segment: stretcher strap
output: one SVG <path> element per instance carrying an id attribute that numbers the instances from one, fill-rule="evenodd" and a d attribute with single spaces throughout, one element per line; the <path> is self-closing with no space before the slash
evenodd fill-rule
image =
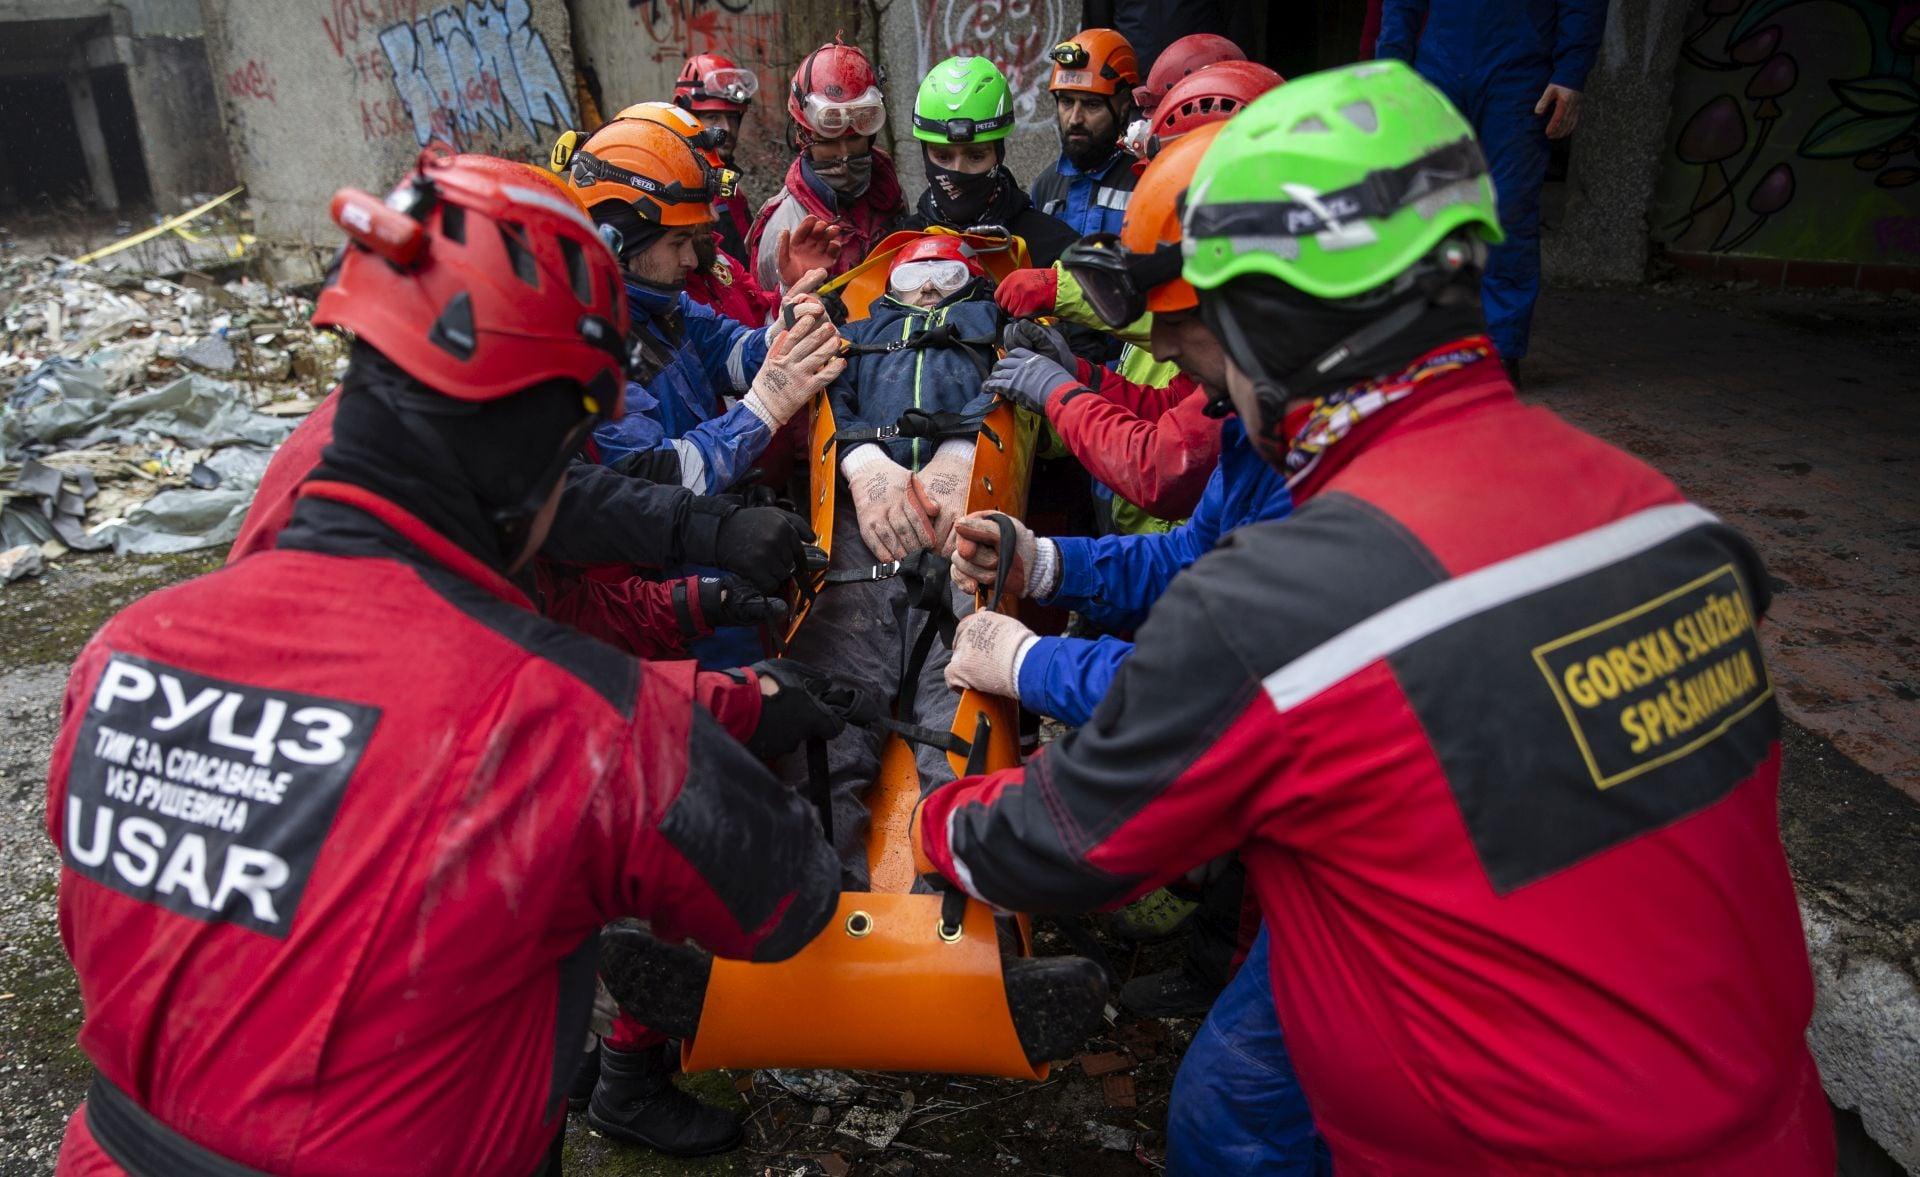
<path id="1" fill-rule="evenodd" d="M 884 343 L 844 343 L 839 354 L 844 356 L 879 355 L 941 347 L 962 349 L 976 365 L 982 378 L 989 374 L 999 341 L 997 337 L 970 337 L 960 335 L 952 324 L 943 321 L 905 338 Z"/>
<path id="2" fill-rule="evenodd" d="M 916 408 L 906 410 L 894 424 L 872 428 L 841 430 L 834 435 L 830 444 L 844 446 L 869 442 L 886 442 L 903 439 L 931 439 L 970 438 L 984 434 L 996 447 L 1000 444 L 997 434 L 984 423 L 984 413 L 964 414 L 950 411 L 932 412 Z"/>

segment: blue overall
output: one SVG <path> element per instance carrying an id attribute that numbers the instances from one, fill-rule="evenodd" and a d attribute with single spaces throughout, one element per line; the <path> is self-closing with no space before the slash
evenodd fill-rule
<path id="1" fill-rule="evenodd" d="M 1261 1175 L 1265 1177 L 1328 1177 L 1332 1172 L 1330 1152 L 1315 1132 L 1311 1112 L 1289 1063 L 1274 1004 L 1269 967 L 1269 936 L 1264 927 L 1240 969 L 1215 1003 L 1182 1059 L 1169 1104 L 1167 1170 L 1170 1177 Z"/>
<path id="2" fill-rule="evenodd" d="M 1035 206 L 1066 224 L 1079 236 L 1100 232 L 1118 233 L 1136 181 L 1132 168 L 1135 158 L 1124 151 L 1117 151 L 1106 162 L 1087 170 L 1078 169 L 1063 153 L 1052 168 L 1037 176 L 1030 192 Z"/>
<path id="3" fill-rule="evenodd" d="M 1105 627 L 1124 630 L 1135 628 L 1175 576 L 1211 550 L 1227 532 L 1243 524 L 1283 517 L 1293 506 L 1282 476 L 1263 460 L 1248 440 L 1239 418 L 1230 416 L 1223 425 L 1221 457 L 1189 521 L 1166 532 L 1057 539 L 1062 571 L 1054 596 L 1045 603 L 1070 607 Z M 1023 707 L 1077 726 L 1089 720 L 1133 646 L 1131 642 L 1109 636 L 1095 639 L 1041 637 L 1021 662 L 1017 687 Z"/>
<path id="4" fill-rule="evenodd" d="M 1482 299 L 1491 337 L 1504 360 L 1518 360 L 1527 354 L 1532 313 L 1540 288 L 1540 198 L 1549 159 L 1546 116 L 1533 113 L 1549 83 L 1582 91 L 1596 54 L 1606 14 L 1606 0 L 1384 0 L 1376 55 L 1408 61 L 1447 96 L 1474 127 L 1489 165 L 1506 240 L 1492 249 L 1482 284 Z"/>

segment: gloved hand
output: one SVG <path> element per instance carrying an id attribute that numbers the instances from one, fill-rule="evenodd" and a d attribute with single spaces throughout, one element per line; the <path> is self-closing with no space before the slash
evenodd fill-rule
<path id="1" fill-rule="evenodd" d="M 955 631 L 952 657 L 945 671 L 946 683 L 957 690 L 972 689 L 1014 700 L 1018 699 L 1016 672 L 1019 652 L 1026 642 L 1036 636 L 1030 628 L 1011 615 L 995 612 L 977 611 L 960 619 Z"/>
<path id="2" fill-rule="evenodd" d="M 1064 386 L 1079 385 L 1076 375 L 1048 356 L 1023 348 L 1016 348 L 998 360 L 982 385 L 983 390 L 1003 397 L 1045 418 L 1047 414 L 1047 405 L 1052 393 Z"/>
<path id="3" fill-rule="evenodd" d="M 744 746 L 763 759 L 773 759 L 798 747 L 809 739 L 832 739 L 849 723 L 869 723 L 879 716 L 879 705 L 873 694 L 864 687 L 801 662 L 784 659 L 773 659 L 755 663 L 751 668 L 759 678 L 763 697 L 760 722 Z"/>
<path id="4" fill-rule="evenodd" d="M 1057 307 L 1058 273 L 1052 267 L 1016 270 L 999 283 L 995 291 L 995 300 L 1010 316 L 1020 317 L 1050 313 Z"/>
<path id="5" fill-rule="evenodd" d="M 1079 360 L 1060 331 L 1030 320 L 1017 320 L 1007 324 L 1002 333 L 1002 347 L 1008 350 L 1023 349 L 1051 357 L 1070 373 L 1077 375 Z"/>
<path id="6" fill-rule="evenodd" d="M 1004 570 L 1006 595 L 1024 597 L 1038 557 L 1038 538 L 1023 522 L 1013 519 L 1015 541 L 1013 553 L 999 552 L 1000 530 L 992 516 L 998 512 L 977 512 L 960 519 L 955 526 L 955 545 L 951 559 L 953 581 L 965 592 L 977 592 L 984 588 L 991 588 Z"/>
<path id="7" fill-rule="evenodd" d="M 807 566 L 807 546 L 817 539 L 810 525 L 798 515 L 773 506 L 734 509 L 720 523 L 711 554 L 687 551 L 690 562 L 710 564 L 739 575 L 761 592 L 772 592 Z"/>
<path id="8" fill-rule="evenodd" d="M 929 513 L 934 550 L 942 555 L 951 554 L 954 525 L 964 513 L 970 484 L 975 443 L 962 439 L 950 439 L 942 443 L 915 479 L 921 493 L 921 506 L 931 509 Z"/>
<path id="9" fill-rule="evenodd" d="M 786 601 L 778 597 L 762 593 L 745 581 L 735 576 L 713 577 L 698 577 L 699 604 L 702 616 L 708 626 L 715 629 L 739 626 L 752 626 L 767 622 L 779 623 L 785 620 L 788 610 Z"/>
<path id="10" fill-rule="evenodd" d="M 782 287 L 789 291 L 803 289 L 809 271 L 820 270 L 822 278 L 837 263 L 843 230 L 840 226 L 827 224 L 809 214 L 795 229 L 782 231 L 776 245 L 776 266 Z"/>
<path id="11" fill-rule="evenodd" d="M 778 331 L 743 403 L 772 430 L 779 429 L 844 370 L 846 362 L 839 354 L 841 340 L 817 300 L 810 300 L 796 305 L 793 327 Z"/>
<path id="12" fill-rule="evenodd" d="M 882 453 L 876 453 L 865 457 L 847 476 L 855 507 L 861 535 L 876 558 L 882 562 L 901 559 L 933 544 L 935 539 L 931 521 L 914 489 L 913 474 Z"/>

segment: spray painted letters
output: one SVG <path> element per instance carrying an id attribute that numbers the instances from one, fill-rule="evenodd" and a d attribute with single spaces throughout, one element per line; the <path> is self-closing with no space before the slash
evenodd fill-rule
<path id="1" fill-rule="evenodd" d="M 380 32 L 379 41 L 392 67 L 394 84 L 412 122 L 415 138 L 423 146 L 435 137 L 460 142 L 469 135 L 500 136 L 513 133 L 516 122 L 525 136 L 538 142 L 573 123 L 573 104 L 542 35 L 532 28 L 529 0 L 485 0 L 437 8 L 418 20 L 396 24 Z"/>

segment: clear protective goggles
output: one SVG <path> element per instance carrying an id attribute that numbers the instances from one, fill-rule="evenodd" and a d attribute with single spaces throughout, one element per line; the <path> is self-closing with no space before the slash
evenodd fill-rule
<path id="1" fill-rule="evenodd" d="M 1121 140 L 1122 147 L 1130 154 L 1141 160 L 1149 158 L 1148 152 L 1151 139 L 1151 122 L 1143 117 L 1129 123 Z"/>
<path id="2" fill-rule="evenodd" d="M 877 135 L 885 125 L 886 115 L 883 94 L 877 86 L 871 86 L 852 102 L 833 102 L 817 94 L 807 94 L 803 104 L 807 124 L 821 137 L 830 139 L 839 138 L 849 133 L 865 136 Z"/>
<path id="3" fill-rule="evenodd" d="M 913 293 L 931 284 L 943 297 L 955 293 L 973 279 L 973 273 L 965 262 L 949 259 L 935 258 L 902 263 L 889 274 L 889 286 L 892 291 L 900 293 Z"/>
<path id="4" fill-rule="evenodd" d="M 696 92 L 695 97 L 713 98 L 740 105 L 748 104 L 758 93 L 758 78 L 752 71 L 738 68 L 713 70 L 703 75 L 699 78 L 700 90 Z"/>

